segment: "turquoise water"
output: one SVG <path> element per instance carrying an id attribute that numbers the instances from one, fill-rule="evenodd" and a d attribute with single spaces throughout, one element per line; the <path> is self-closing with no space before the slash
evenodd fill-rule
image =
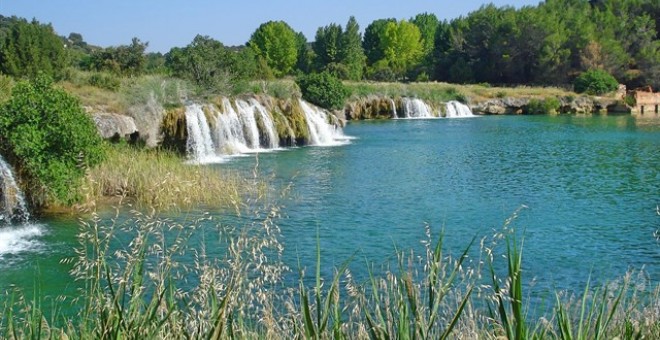
<path id="1" fill-rule="evenodd" d="M 455 255 L 461 252 L 473 237 L 486 238 L 501 230 L 504 222 L 519 210 L 512 226 L 525 234 L 523 272 L 528 282 L 535 281 L 534 290 L 581 289 L 589 278 L 597 282 L 614 279 L 633 269 L 644 269 L 651 280 L 657 283 L 660 278 L 660 245 L 653 235 L 660 227 L 660 218 L 656 211 L 660 201 L 660 120 L 643 121 L 628 117 L 554 117 L 550 116 L 518 117 L 505 116 L 464 119 L 402 120 L 371 122 L 351 122 L 345 129 L 346 134 L 356 138 L 348 145 L 333 147 L 306 147 L 258 155 L 258 171 L 274 178 L 273 198 L 284 185 L 292 184 L 292 190 L 286 199 L 279 201 L 286 216 L 278 221 L 285 247 L 285 261 L 292 267 L 314 265 L 318 231 L 326 275 L 354 254 L 351 269 L 356 277 L 365 276 L 365 262 L 384 263 L 393 258 L 395 248 L 421 251 L 427 223 L 436 235 L 441 228 L 445 230 L 445 248 Z M 59 262 L 73 255 L 77 222 L 65 217 L 42 220 L 44 235 L 33 238 L 36 245 L 18 253 L 1 255 L 0 288 L 14 285 L 31 289 L 37 280 L 44 294 L 58 294 L 72 287 L 67 273 L 70 267 Z M 251 174 L 257 163 L 257 156 L 239 158 L 217 166 Z"/>

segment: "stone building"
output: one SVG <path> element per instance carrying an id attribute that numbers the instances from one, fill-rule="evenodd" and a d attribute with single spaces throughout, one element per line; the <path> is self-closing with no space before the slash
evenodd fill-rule
<path id="1" fill-rule="evenodd" d="M 635 90 L 633 94 L 635 101 L 635 106 L 631 110 L 631 114 L 638 116 L 660 117 L 660 93 L 654 93 L 650 87 L 644 88 Z"/>

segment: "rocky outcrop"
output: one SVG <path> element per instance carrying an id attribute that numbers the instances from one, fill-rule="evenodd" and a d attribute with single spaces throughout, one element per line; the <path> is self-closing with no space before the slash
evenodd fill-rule
<path id="1" fill-rule="evenodd" d="M 529 104 L 531 98 L 506 97 L 504 98 L 493 99 L 471 105 L 472 111 L 479 114 L 493 115 L 510 114 L 521 114 L 524 112 L 524 108 Z"/>
<path id="2" fill-rule="evenodd" d="M 373 95 L 359 98 L 352 100 L 345 106 L 344 112 L 347 120 L 381 119 L 388 119 L 393 117 L 397 106 L 394 99 L 389 97 Z"/>
<path id="3" fill-rule="evenodd" d="M 558 103 L 558 107 L 555 107 L 556 113 L 569 114 L 588 114 L 614 112 L 625 112 L 625 105 L 618 100 L 609 98 L 581 96 L 575 97 L 568 96 L 562 97 L 549 97 L 549 98 L 537 96 L 538 97 L 510 97 L 491 99 L 480 102 L 472 103 L 471 108 L 474 113 L 488 115 L 527 114 L 535 111 L 530 109 L 530 103 L 535 102 L 543 102 L 551 99 L 555 99 L 555 103 Z"/>
<path id="4" fill-rule="evenodd" d="M 137 141 L 139 134 L 137 127 L 133 118 L 127 116 L 114 113 L 107 113 L 101 112 L 99 113 L 92 113 L 92 117 L 96 125 L 98 131 L 102 138 L 113 140 L 119 140 L 121 139 L 129 141 Z"/>

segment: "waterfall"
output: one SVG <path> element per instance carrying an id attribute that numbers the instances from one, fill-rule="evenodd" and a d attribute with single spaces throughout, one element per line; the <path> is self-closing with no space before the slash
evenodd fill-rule
<path id="1" fill-rule="evenodd" d="M 30 216 L 24 196 L 16 182 L 11 168 L 0 155 L 0 259 L 6 254 L 15 254 L 41 247 L 41 242 L 35 238 L 44 234 L 43 226 L 38 224 L 29 223 Z"/>
<path id="2" fill-rule="evenodd" d="M 187 125 L 187 131 L 188 135 L 187 144 L 187 152 L 195 163 L 206 163 L 218 161 L 221 161 L 221 158 L 217 157 L 209 126 L 206 115 L 201 105 L 195 104 L 187 105 L 185 113 Z"/>
<path id="3" fill-rule="evenodd" d="M 445 118 L 458 118 L 475 117 L 470 108 L 466 105 L 457 101 L 451 101 L 446 104 L 446 113 Z"/>
<path id="4" fill-rule="evenodd" d="M 0 155 L 0 223 L 5 224 L 13 222 L 19 222 L 24 223 L 28 221 L 30 216 L 27 207 L 24 196 L 16 182 L 11 168 Z"/>
<path id="5" fill-rule="evenodd" d="M 398 114 L 396 110 L 396 105 L 393 99 L 391 98 L 389 99 L 392 109 L 392 119 L 396 119 L 398 118 Z"/>
<path id="6" fill-rule="evenodd" d="M 256 100 L 255 98 L 250 99 L 250 103 L 254 108 L 255 112 L 259 115 L 264 129 L 265 129 L 265 146 L 270 149 L 274 149 L 279 147 L 279 140 L 274 123 L 270 114 L 263 105 Z"/>
<path id="7" fill-rule="evenodd" d="M 218 147 L 218 152 L 222 154 L 226 154 L 230 155 L 250 152 L 251 150 L 246 141 L 242 121 L 237 112 L 233 107 L 228 99 L 224 98 L 222 104 L 225 110 L 222 114 L 216 114 L 216 127 L 215 131 L 216 135 L 216 140 Z"/>
<path id="8" fill-rule="evenodd" d="M 325 146 L 340 145 L 344 141 L 348 139 L 343 133 L 342 129 L 337 125 L 331 125 L 328 121 L 328 117 L 326 112 L 318 108 L 312 106 L 300 99 L 300 104 L 305 116 L 309 132 L 309 145 Z"/>
<path id="9" fill-rule="evenodd" d="M 436 118 L 436 115 L 434 115 L 430 106 L 420 99 L 416 98 L 402 98 L 404 118 L 421 119 Z"/>
<path id="10" fill-rule="evenodd" d="M 227 161 L 227 156 L 249 153 L 269 151 L 278 149 L 280 145 L 279 135 L 273 117 L 267 108 L 254 98 L 243 100 L 237 100 L 233 102 L 226 98 L 222 100 L 221 111 L 214 105 L 191 104 L 187 106 L 185 114 L 188 134 L 187 149 L 191 162 L 201 164 Z M 310 133 L 309 144 L 316 145 L 337 145 L 338 141 L 348 139 L 342 133 L 341 128 L 335 128 L 339 122 L 328 123 L 328 118 L 337 118 L 300 100 Z M 284 123 L 292 136 L 294 136 L 290 124 Z"/>

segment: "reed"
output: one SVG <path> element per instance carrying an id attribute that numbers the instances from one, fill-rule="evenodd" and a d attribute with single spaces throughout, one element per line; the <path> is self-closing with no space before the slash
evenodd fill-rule
<path id="1" fill-rule="evenodd" d="M 118 207 L 115 215 L 102 217 L 95 213 L 81 223 L 76 257 L 66 260 L 73 264 L 72 277 L 79 282 L 80 291 L 75 300 L 44 308 L 40 299 L 28 301 L 19 294 L 6 294 L 0 320 L 0 338 L 61 339 L 116 338 L 139 339 L 272 339 L 351 339 L 355 338 L 444 339 L 448 338 L 523 339 L 654 339 L 660 337 L 660 286 L 649 286 L 647 277 L 631 275 L 598 289 L 587 286 L 583 294 L 576 297 L 565 292 L 557 292 L 554 311 L 533 321 L 526 310 L 529 306 L 521 281 L 524 268 L 522 244 L 508 224 L 488 242 L 482 240 L 482 254 L 473 259 L 472 243 L 454 258 L 443 251 L 443 235 L 433 239 L 430 226 L 424 241 L 425 253 L 418 257 L 411 251 L 396 251 L 395 261 L 377 272 L 372 264 L 367 264 L 368 279 L 364 282 L 355 281 L 348 267 L 351 257 L 328 278 L 321 276 L 321 234 L 317 238 L 316 260 L 312 284 L 304 280 L 306 267 L 299 265 L 299 283 L 286 285 L 285 275 L 291 271 L 282 261 L 283 247 L 277 222 L 282 213 L 280 207 L 266 203 L 242 207 L 242 219 L 228 220 L 202 213 L 182 220 L 161 217 L 153 209 L 151 213 L 129 212 L 130 218 L 123 218 Z M 74 315 L 61 315 L 57 309 L 65 303 L 72 303 L 78 312 Z M 205 234 L 215 235 L 213 255 L 208 252 Z M 490 270 L 492 285 L 483 283 L 481 269 Z M 496 259 L 507 259 L 502 269 Z M 498 279 L 494 272 L 505 272 L 504 277 Z M 503 253 L 498 252 L 501 241 L 505 249 Z"/>

